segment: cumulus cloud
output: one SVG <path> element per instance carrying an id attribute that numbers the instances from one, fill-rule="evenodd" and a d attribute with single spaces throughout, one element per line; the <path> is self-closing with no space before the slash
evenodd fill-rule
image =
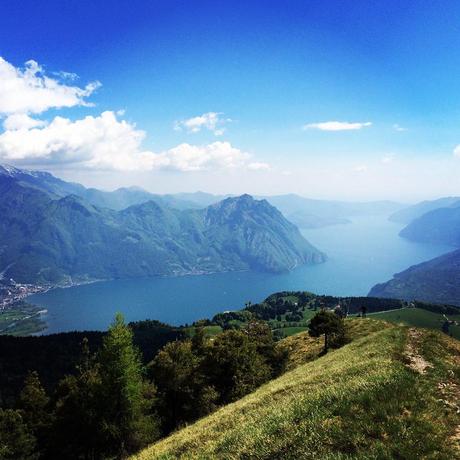
<path id="1" fill-rule="evenodd" d="M 364 127 L 368 127 L 373 124 L 370 122 L 351 122 L 329 121 L 324 122 L 314 123 L 304 125 L 303 128 L 304 130 L 311 129 L 315 129 L 323 131 L 340 131 L 359 130 Z"/>
<path id="2" fill-rule="evenodd" d="M 458 145 L 457 145 L 454 149 L 453 153 L 455 157 L 460 158 L 460 144 Z"/>
<path id="3" fill-rule="evenodd" d="M 399 132 L 403 132 L 409 130 L 406 128 L 402 127 L 398 124 L 393 124 L 393 129 Z"/>
<path id="4" fill-rule="evenodd" d="M 19 129 L 9 129 L 0 135 L 0 158 L 6 161 L 20 163 L 66 164 L 74 167 L 125 171 L 165 169 L 187 172 L 209 170 L 241 168 L 252 170 L 268 169 L 267 163 L 250 162 L 250 155 L 233 146 L 228 142 L 216 142 L 206 145 L 198 146 L 184 143 L 163 152 L 157 153 L 142 149 L 141 144 L 145 137 L 145 132 L 136 128 L 134 124 L 118 119 L 116 113 L 108 111 L 96 117 L 90 116 L 74 121 L 61 117 L 55 117 L 48 125 L 41 127 L 23 127 Z"/>
<path id="5" fill-rule="evenodd" d="M 37 62 L 32 60 L 26 62 L 23 69 L 17 68 L 0 57 L 0 114 L 7 115 L 19 113 L 26 114 L 37 114 L 42 113 L 52 108 L 57 108 L 92 105 L 85 100 L 100 86 L 100 82 L 91 82 L 84 87 L 70 86 L 62 82 L 62 77 L 54 78 L 48 77 Z"/>
<path id="6" fill-rule="evenodd" d="M 35 119 L 26 114 L 13 114 L 4 119 L 3 125 L 6 130 L 11 130 L 28 129 L 36 127 L 45 126 L 46 122 L 41 120 Z"/>
<path id="7" fill-rule="evenodd" d="M 224 124 L 231 121 L 231 119 L 226 119 L 221 117 L 222 113 L 216 112 L 209 112 L 198 116 L 183 120 L 175 122 L 174 127 L 175 131 L 181 131 L 183 130 L 189 133 L 195 133 L 199 132 L 203 129 L 207 129 L 217 136 L 224 134 L 225 130 Z"/>
<path id="8" fill-rule="evenodd" d="M 90 83 L 84 87 L 73 86 L 73 82 L 79 77 L 75 74 L 63 72 L 51 73 L 52 77 L 46 75 L 41 66 L 35 60 L 26 62 L 24 68 L 17 68 L 0 57 L 0 116 L 3 120 L 4 132 L 0 134 L 0 160 L 25 165 L 65 165 L 74 169 L 90 169 L 128 171 L 145 171 L 161 169 L 180 171 L 184 172 L 240 168 L 254 171 L 270 169 L 268 163 L 250 162 L 252 156 L 226 142 L 215 142 L 205 145 L 193 145 L 184 143 L 163 152 L 153 152 L 142 147 L 146 134 L 135 125 L 122 119 L 124 111 L 107 111 L 97 116 L 89 116 L 76 120 L 57 116 L 49 122 L 37 119 L 37 115 L 45 112 L 49 109 L 93 105 L 86 99 L 100 86 L 98 82 Z M 209 112 L 200 116 L 177 122 L 174 128 L 194 133 L 206 129 L 218 136 L 224 133 L 226 123 L 232 121 L 222 117 L 222 113 Z"/>

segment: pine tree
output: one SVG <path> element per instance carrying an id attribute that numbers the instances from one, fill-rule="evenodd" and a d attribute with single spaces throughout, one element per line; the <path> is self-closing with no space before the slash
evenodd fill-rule
<path id="1" fill-rule="evenodd" d="M 50 400 L 42 386 L 37 372 L 33 371 L 27 375 L 24 385 L 19 397 L 18 408 L 22 418 L 25 423 L 38 442 L 38 449 L 43 454 L 46 449 L 50 432 L 50 428 L 52 424 L 52 417 L 50 411 L 49 404 Z"/>
<path id="2" fill-rule="evenodd" d="M 6 410 L 0 408 L 0 459 L 5 460 L 36 460 L 39 456 L 36 447 L 36 440 L 24 420 L 19 410 L 6 409 Z"/>
<path id="3" fill-rule="evenodd" d="M 83 339 L 82 355 L 76 370 L 76 374 L 64 377 L 59 383 L 56 393 L 56 403 L 55 407 L 56 421 L 54 428 L 54 451 L 62 458 L 83 458 L 92 460 L 100 457 L 103 449 L 101 445 L 102 431 L 102 416 L 104 409 L 101 404 L 102 387 L 98 364 L 90 353 L 87 339 Z"/>
<path id="4" fill-rule="evenodd" d="M 152 442 L 157 437 L 158 429 L 156 419 L 152 412 L 153 394 L 152 388 L 143 381 L 143 371 L 139 352 L 133 345 L 133 334 L 131 330 L 125 323 L 122 314 L 117 314 L 113 323 L 110 327 L 108 333 L 104 338 L 103 345 L 98 357 L 102 389 L 102 400 L 104 409 L 103 422 L 104 436 L 107 450 L 112 451 L 116 456 L 121 457 L 127 453 L 142 447 L 145 443 Z"/>

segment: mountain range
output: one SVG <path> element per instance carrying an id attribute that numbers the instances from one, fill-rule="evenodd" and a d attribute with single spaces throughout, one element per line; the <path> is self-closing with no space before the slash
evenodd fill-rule
<path id="1" fill-rule="evenodd" d="M 407 207 L 405 207 L 397 211 L 390 215 L 389 220 L 399 223 L 408 224 L 427 213 L 440 208 L 446 208 L 460 205 L 460 197 L 444 197 L 434 200 L 426 200 Z"/>
<path id="2" fill-rule="evenodd" d="M 369 296 L 374 297 L 397 298 L 408 300 L 414 300 L 414 299 L 444 304 L 448 304 L 460 306 L 460 250 L 456 250 L 420 264 L 411 267 L 404 271 L 394 275 L 393 279 L 383 283 L 375 285 L 369 292 Z"/>
<path id="3" fill-rule="evenodd" d="M 256 200 L 248 195 L 229 198 L 203 209 L 188 209 L 184 202 L 176 198 L 176 204 L 184 209 L 175 208 L 163 198 L 153 199 L 118 210 L 93 204 L 95 199 L 121 203 L 140 195 L 138 190 L 128 189 L 115 192 L 115 199 L 109 193 L 88 189 L 78 184 L 68 183 L 47 173 L 27 171 L 3 167 L 0 173 L 0 271 L 7 269 L 5 275 L 18 281 L 58 283 L 98 279 L 163 275 L 196 274 L 251 269 L 277 272 L 289 270 L 304 263 L 318 263 L 325 260 L 325 255 L 303 238 L 296 226 L 286 220 L 280 212 L 264 200 Z"/>
<path id="4" fill-rule="evenodd" d="M 410 207 L 390 216 L 390 220 L 402 222 L 408 224 L 399 232 L 400 236 L 415 242 L 431 244 L 441 244 L 452 247 L 452 251 L 428 261 L 411 267 L 397 274 L 389 281 L 376 285 L 370 290 L 369 295 L 378 297 L 401 298 L 408 300 L 416 299 L 425 301 L 460 305 L 460 250 L 455 248 L 460 248 L 460 197 L 446 197 L 437 200 L 425 201 Z"/>
<path id="5" fill-rule="evenodd" d="M 413 241 L 428 243 L 444 244 L 456 247 L 460 247 L 460 200 L 450 206 L 438 208 L 428 212 L 410 222 L 400 233 L 400 236 L 404 237 Z"/>

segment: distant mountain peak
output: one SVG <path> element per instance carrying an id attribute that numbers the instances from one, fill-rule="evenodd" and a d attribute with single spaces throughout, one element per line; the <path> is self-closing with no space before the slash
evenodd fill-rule
<path id="1" fill-rule="evenodd" d="M 42 171 L 37 171 L 24 169 L 20 169 L 8 164 L 0 165 L 0 174 L 11 177 L 16 177 L 22 175 L 26 175 L 36 177 L 44 176 L 48 177 L 52 176 L 50 173 Z"/>

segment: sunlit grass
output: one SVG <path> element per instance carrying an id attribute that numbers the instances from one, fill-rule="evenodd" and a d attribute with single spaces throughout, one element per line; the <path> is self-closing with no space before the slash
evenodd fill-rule
<path id="1" fill-rule="evenodd" d="M 403 309 L 375 313 L 370 316 L 376 319 L 381 319 L 399 324 L 411 326 L 427 328 L 437 330 L 441 330 L 441 327 L 445 319 L 443 315 L 426 310 L 417 308 L 405 308 Z M 460 326 L 452 325 L 449 331 L 452 335 L 454 337 L 460 340 Z M 449 320 L 457 320 L 460 324 L 460 314 L 458 315 L 448 315 Z"/>
<path id="2" fill-rule="evenodd" d="M 460 377 L 459 363 L 451 357 L 457 352 L 450 344 L 453 340 L 429 331 L 423 333 L 420 348 L 434 363 L 426 375 L 419 375 L 407 367 L 404 357 L 408 329 L 369 319 L 349 320 L 350 332 L 355 338 L 350 344 L 315 360 L 299 366 L 239 401 L 225 407 L 192 425 L 175 433 L 139 454 L 138 459 L 213 458 L 238 459 L 242 458 L 261 459 L 281 458 L 285 459 L 314 458 L 320 459 L 371 458 L 387 459 L 400 458 L 457 458 L 450 436 L 460 421 L 460 416 L 440 402 L 438 382 Z M 285 339 L 295 345 L 294 339 L 306 340 L 305 333 Z"/>

